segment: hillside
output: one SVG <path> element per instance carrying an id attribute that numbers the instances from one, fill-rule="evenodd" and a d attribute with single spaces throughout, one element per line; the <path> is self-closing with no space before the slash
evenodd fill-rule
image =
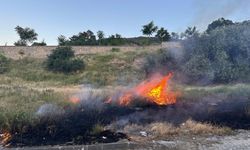
<path id="1" fill-rule="evenodd" d="M 25 51 L 26 47 L 11 47 L 8 51 L 8 47 L 4 47 L 4 55 L 11 59 L 8 67 L 8 71 L 0 75 L 0 112 L 0 130 L 17 130 L 21 133 L 26 132 L 25 127 L 29 127 L 36 130 L 36 121 L 38 112 L 45 107 L 45 114 L 56 115 L 62 111 L 69 111 L 68 115 L 59 117 L 66 117 L 66 120 L 72 118 L 69 114 L 83 115 L 78 113 L 78 108 L 82 112 L 81 106 L 76 105 L 78 99 L 73 99 L 80 97 L 84 101 L 92 103 L 96 108 L 103 103 L 95 100 L 104 100 L 109 96 L 114 94 L 118 91 L 131 88 L 144 80 L 148 78 L 144 68 L 147 63 L 147 59 L 152 57 L 157 59 L 160 56 L 169 58 L 165 52 L 172 51 L 177 51 L 181 48 L 180 43 L 170 42 L 159 46 L 149 47 L 73 47 L 76 53 L 76 57 L 84 61 L 86 65 L 84 70 L 67 74 L 48 71 L 45 66 L 46 55 L 50 54 L 52 47 L 39 47 L 43 51 L 36 56 L 37 50 L 33 52 L 32 49 L 36 49 L 36 47 L 27 47 L 27 52 Z M 216 114 L 221 112 L 221 107 L 227 110 L 231 113 L 232 110 L 237 109 L 237 114 L 233 111 L 232 118 L 240 123 L 236 124 L 223 120 L 214 120 L 219 122 L 223 125 L 235 127 L 239 125 L 242 127 L 246 124 L 241 124 L 241 113 L 248 116 L 249 109 L 248 105 L 243 108 L 242 105 L 235 105 L 236 108 L 229 106 L 227 102 L 233 103 L 236 98 L 244 103 L 250 95 L 250 85 L 241 83 L 225 85 L 220 85 L 216 84 L 207 86 L 187 85 L 181 83 L 174 79 L 171 83 L 172 88 L 179 92 L 175 114 L 176 118 L 189 117 L 193 115 L 196 117 L 201 115 L 195 111 L 200 111 L 209 116 L 211 111 Z M 171 139 L 178 137 L 179 133 L 206 136 L 213 132 L 214 135 L 229 135 L 233 132 L 230 128 L 218 126 L 212 124 L 202 123 L 187 121 L 187 126 L 183 126 L 174 127 L 171 125 L 159 122 L 148 124 L 147 126 L 133 125 L 128 124 L 121 129 L 117 129 L 113 124 L 107 127 L 98 123 L 104 118 L 102 112 L 97 112 L 92 110 L 92 105 L 87 105 L 85 109 L 90 111 L 90 118 L 97 122 L 92 126 L 88 126 L 86 130 L 98 134 L 108 127 L 115 131 L 122 131 L 130 136 L 132 141 L 140 142 L 144 140 L 150 141 L 151 138 L 160 139 Z M 166 114 L 161 112 L 160 106 L 157 113 L 161 121 L 167 116 L 171 116 L 172 109 L 166 109 Z M 139 114 L 135 113 L 135 117 L 141 119 L 152 119 L 151 115 L 147 115 L 143 118 L 139 117 L 149 113 L 147 109 L 142 111 L 139 109 Z M 146 138 L 142 138 L 138 135 L 141 129 L 153 134 Z M 106 106 L 112 110 L 114 109 L 118 112 L 111 115 L 119 115 L 119 113 L 128 111 L 122 107 L 117 110 L 112 106 Z M 21 55 L 17 52 L 21 49 L 24 50 L 25 55 Z M 42 127 L 50 126 L 40 121 Z M 174 132 L 165 132 L 161 133 L 161 129 Z M 87 48 L 89 48 L 88 52 L 82 50 Z M 150 108 L 149 112 L 156 110 Z M 202 109 L 198 108 L 201 106 L 205 107 Z M 77 129 L 73 125 L 72 129 Z M 160 67 L 155 69 L 164 69 Z M 77 141 L 80 139 L 73 138 Z M 66 130 L 69 130 L 67 125 Z M 74 119 L 72 124 L 74 125 Z"/>

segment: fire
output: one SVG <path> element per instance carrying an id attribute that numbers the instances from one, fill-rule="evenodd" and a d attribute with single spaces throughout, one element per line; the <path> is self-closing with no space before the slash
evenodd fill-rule
<path id="1" fill-rule="evenodd" d="M 8 143 L 11 139 L 12 137 L 10 133 L 9 132 L 5 132 L 2 134 L 0 134 L 0 144 L 4 145 L 8 144 Z"/>
<path id="2" fill-rule="evenodd" d="M 79 98 L 75 96 L 74 96 L 72 97 L 71 97 L 69 101 L 74 104 L 78 104 L 80 102 L 80 98 Z"/>
<path id="3" fill-rule="evenodd" d="M 176 92 L 172 92 L 169 88 L 169 84 L 168 81 L 172 78 L 173 74 L 174 73 L 169 73 L 169 74 L 163 77 L 162 77 L 158 75 L 154 77 L 148 81 L 145 81 L 141 83 L 137 86 L 126 92 L 121 96 L 118 99 L 119 104 L 124 106 L 131 104 L 133 97 L 141 97 L 146 99 L 152 103 L 154 103 L 158 105 L 167 105 L 176 103 L 176 98 L 178 94 Z M 111 101 L 109 98 L 109 102 Z"/>

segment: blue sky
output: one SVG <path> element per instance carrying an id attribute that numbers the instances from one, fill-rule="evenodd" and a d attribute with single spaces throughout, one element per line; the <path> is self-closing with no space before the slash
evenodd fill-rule
<path id="1" fill-rule="evenodd" d="M 0 26 L 0 45 L 4 45 L 7 41 L 7 45 L 13 45 L 14 41 L 18 41 L 18 36 L 14 30 L 15 26 L 19 25 L 23 27 L 33 27 L 38 34 L 38 41 L 44 40 L 49 45 L 57 45 L 57 37 L 62 34 L 68 37 L 79 32 L 89 29 L 95 32 L 99 30 L 103 30 L 107 36 L 111 34 L 118 33 L 126 37 L 141 36 L 141 26 L 152 20 L 154 21 L 156 25 L 167 28 L 170 32 L 180 32 L 184 30 L 189 26 L 197 26 L 199 30 L 204 30 L 209 22 L 220 17 L 224 17 L 235 21 L 250 20 L 250 1 L 246 0 L 0 0 L 0 17 L 1 21 Z"/>

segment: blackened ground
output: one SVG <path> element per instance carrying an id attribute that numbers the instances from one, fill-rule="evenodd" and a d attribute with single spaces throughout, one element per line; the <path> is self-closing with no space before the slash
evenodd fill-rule
<path id="1" fill-rule="evenodd" d="M 63 114 L 52 117 L 50 116 L 44 116 L 39 118 L 34 124 L 30 125 L 24 125 L 21 130 L 13 129 L 11 132 L 13 137 L 9 143 L 13 146 L 18 146 L 41 145 L 50 145 L 70 143 L 75 144 L 89 144 L 99 142 L 115 142 L 120 139 L 127 138 L 125 134 L 108 131 L 92 132 L 93 128 L 98 124 L 104 126 L 108 124 L 116 118 L 120 116 L 127 115 L 135 110 L 129 108 L 123 107 L 111 106 L 107 105 L 103 106 L 101 110 L 95 109 L 89 109 L 83 106 L 71 107 L 73 108 L 67 108 Z"/>
<path id="2" fill-rule="evenodd" d="M 206 107 L 202 109 L 204 110 L 200 112 L 199 115 L 195 115 L 192 117 L 198 121 L 204 121 L 209 122 L 223 126 L 227 126 L 232 128 L 235 129 L 250 129 L 250 115 L 249 111 L 250 107 L 250 100 L 246 99 L 236 99 L 227 101 L 221 102 L 219 102 L 216 104 L 211 105 L 211 104 Z"/>
<path id="3" fill-rule="evenodd" d="M 162 121 L 172 123 L 178 126 L 182 123 L 191 118 L 191 119 L 202 122 L 207 122 L 218 125 L 230 127 L 236 129 L 250 129 L 250 116 L 248 110 L 250 105 L 250 101 L 247 99 L 242 99 L 240 100 L 233 100 L 223 101 L 217 100 L 212 103 L 208 102 L 193 102 L 179 101 L 174 105 L 164 106 L 148 105 L 140 105 L 140 107 L 135 106 L 131 107 L 123 107 L 115 105 L 106 104 L 101 107 L 101 109 L 89 108 L 83 105 L 66 108 L 64 113 L 60 115 L 52 117 L 44 116 L 46 117 L 40 117 L 33 125 L 24 125 L 20 130 L 13 129 L 11 132 L 13 137 L 10 143 L 13 146 L 49 145 L 64 144 L 66 143 L 71 144 L 83 144 L 102 143 L 115 142 L 121 139 L 127 139 L 126 135 L 122 133 L 117 133 L 110 131 L 92 132 L 94 126 L 97 124 L 104 126 L 108 125 L 113 122 L 119 122 L 119 120 L 125 120 L 129 123 L 145 124 L 153 122 Z"/>

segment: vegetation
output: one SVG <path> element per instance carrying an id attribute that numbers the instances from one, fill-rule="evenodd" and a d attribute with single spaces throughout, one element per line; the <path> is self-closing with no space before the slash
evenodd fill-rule
<path id="1" fill-rule="evenodd" d="M 4 73 L 8 70 L 9 62 L 8 57 L 7 59 L 4 55 L 0 54 L 0 74 Z"/>
<path id="2" fill-rule="evenodd" d="M 185 38 L 181 42 L 183 46 L 183 51 L 176 52 L 172 50 L 159 50 L 158 53 L 147 57 L 147 60 L 144 66 L 144 69 L 148 75 L 149 74 L 157 70 L 164 70 L 173 71 L 185 78 L 184 82 L 188 83 L 201 84 L 221 83 L 244 82 L 249 82 L 250 80 L 249 75 L 250 77 L 250 46 L 249 42 L 250 30 L 250 24 L 247 20 L 246 22 L 239 23 L 232 25 L 214 29 L 209 34 L 205 33 L 199 33 L 194 26 L 193 28 L 190 27 L 185 31 L 184 36 Z"/>
<path id="3" fill-rule="evenodd" d="M 18 25 L 15 29 L 18 34 L 20 38 L 20 40 L 18 40 L 18 41 L 14 43 L 14 45 L 19 46 L 27 46 L 28 43 L 32 43 L 34 40 L 38 40 L 37 39 L 38 34 L 33 30 L 35 29 L 31 29 L 27 27 L 25 28 L 23 28 L 19 26 Z"/>
<path id="4" fill-rule="evenodd" d="M 224 27 L 227 26 L 235 24 L 230 20 L 229 20 L 223 18 L 219 18 L 219 19 L 214 21 L 210 24 L 209 24 L 207 29 L 206 32 L 209 33 L 213 30 L 216 30 L 214 29 Z"/>
<path id="5" fill-rule="evenodd" d="M 183 42 L 185 50 L 184 68 L 184 72 L 190 77 L 190 79 L 198 75 L 198 79 L 211 78 L 213 82 L 220 83 L 230 83 L 234 81 L 247 82 L 249 81 L 250 65 L 250 56 L 249 58 L 250 50 L 249 38 L 250 23 L 248 22 L 241 23 L 216 29 L 212 31 L 208 34 L 203 34 L 200 36 L 194 36 L 190 38 Z"/>
<path id="6" fill-rule="evenodd" d="M 105 38 L 105 35 L 103 31 L 98 31 L 96 35 L 90 30 L 78 33 L 77 35 L 73 35 L 72 37 L 67 38 L 61 34 L 58 38 L 58 45 L 61 46 L 70 46 L 91 45 L 101 45 L 105 46 L 109 45 L 113 46 L 126 45 L 138 45 L 142 46 L 146 45 L 157 44 L 161 43 L 161 42 L 170 40 L 170 36 L 167 30 L 163 28 L 157 31 L 158 28 L 159 27 L 155 26 L 153 22 L 148 23 L 150 24 L 144 25 L 142 30 L 143 34 L 149 36 L 147 37 L 124 38 L 119 34 L 110 35 L 109 37 Z M 157 32 L 156 37 L 149 37 L 156 32 Z"/>
<path id="7" fill-rule="evenodd" d="M 69 86 L 83 84 L 91 84 L 95 86 L 118 85 L 123 85 L 128 82 L 133 83 L 136 81 L 141 80 L 144 75 L 140 71 L 134 64 L 137 59 L 141 59 L 150 52 L 147 50 L 141 50 L 129 52 L 125 52 L 121 50 L 114 49 L 115 52 L 112 51 L 104 53 L 79 55 L 74 56 L 83 61 L 85 66 L 84 71 L 78 71 L 74 73 L 64 73 L 51 71 L 47 69 L 47 64 L 43 62 L 47 60 L 42 59 L 28 58 L 24 57 L 23 59 L 17 60 L 10 60 L 8 72 L 5 72 L 0 78 L 0 84 L 7 84 L 12 83 L 16 85 L 20 85 L 27 84 L 31 86 L 36 85 L 52 87 L 65 86 L 65 85 Z"/>
<path id="8" fill-rule="evenodd" d="M 34 46 L 46 46 L 47 45 L 44 40 L 41 42 L 35 42 L 31 45 Z"/>
<path id="9" fill-rule="evenodd" d="M 36 120 L 35 115 L 36 112 L 38 108 L 42 105 L 46 103 L 50 103 L 55 104 L 62 106 L 65 106 L 68 102 L 64 101 L 64 97 L 57 93 L 55 93 L 51 91 L 38 91 L 30 89 L 24 87 L 16 86 L 5 87 L 1 86 L 0 89 L 1 100 L 0 103 L 0 131 L 13 129 L 22 130 L 21 128 L 26 124 L 31 124 Z"/>
<path id="10" fill-rule="evenodd" d="M 82 60 L 78 59 L 75 58 L 74 51 L 69 47 L 59 47 L 54 50 L 53 50 L 52 54 L 49 55 L 48 58 L 46 62 L 47 69 L 53 71 L 66 73 L 75 72 L 84 69 L 84 63 Z"/>
<path id="11" fill-rule="evenodd" d="M 113 48 L 112 47 L 111 52 L 119 52 L 121 50 L 118 48 Z"/>
<path id="12" fill-rule="evenodd" d="M 151 22 L 143 26 L 143 29 L 141 30 L 143 34 L 143 35 L 147 35 L 149 37 L 154 33 L 157 31 L 158 27 L 154 25 L 154 23 L 152 20 Z"/>
<path id="13" fill-rule="evenodd" d="M 186 39 L 191 37 L 198 36 L 199 33 L 198 32 L 196 27 L 195 26 L 193 27 L 188 27 L 185 31 L 184 33 L 181 33 L 181 37 L 182 39 Z"/>
<path id="14" fill-rule="evenodd" d="M 161 42 L 165 41 L 169 41 L 170 39 L 170 35 L 167 30 L 162 27 L 163 28 L 160 28 L 157 32 L 156 37 L 160 39 Z"/>
<path id="15" fill-rule="evenodd" d="M 127 86 L 141 81 L 157 71 L 164 74 L 174 71 L 175 88 L 179 88 L 182 93 L 178 98 L 178 102 L 187 102 L 196 104 L 202 101 L 213 103 L 210 99 L 220 100 L 220 102 L 228 101 L 232 104 L 244 100 L 250 99 L 250 88 L 249 84 L 250 78 L 250 22 L 246 21 L 241 23 L 233 23 L 229 20 L 219 19 L 210 24 L 206 32 L 201 33 L 194 27 L 189 27 L 182 35 L 181 40 L 178 33 L 171 33 L 171 37 L 166 29 L 160 28 L 157 32 L 156 26 L 152 22 L 144 26 L 145 31 L 144 34 L 150 36 L 156 32 L 156 37 L 123 38 L 121 35 L 117 34 L 105 38 L 103 31 L 98 31 L 97 38 L 91 30 L 82 32 L 69 38 L 62 36 L 58 37 L 59 45 L 124 45 L 128 44 L 135 45 L 143 45 L 162 42 L 171 39 L 180 41 L 183 47 L 183 51 L 170 49 L 161 49 L 157 51 L 146 50 L 124 51 L 115 47 L 104 53 L 76 55 L 70 47 L 58 47 L 45 59 L 24 58 L 17 60 L 10 60 L 0 54 L 0 131 L 9 130 L 26 132 L 26 125 L 34 125 L 37 120 L 37 111 L 42 104 L 55 104 L 66 110 L 70 110 L 70 105 L 66 100 L 67 94 L 58 93 L 55 89 L 59 86 L 65 86 L 70 88 L 74 85 L 91 84 L 99 88 L 103 86 L 115 87 L 120 86 Z M 206 135 L 211 134 L 221 135 L 230 133 L 230 129 L 226 127 L 221 127 L 210 124 L 188 120 L 178 126 L 165 122 L 155 122 L 142 126 L 138 124 L 129 125 L 124 128 L 124 132 L 134 134 L 138 128 L 138 131 L 146 131 L 152 139 L 160 137 L 168 137 L 180 134 L 185 135 Z M 19 45 L 25 45 L 34 41 L 37 35 L 32 29 L 19 27 L 20 39 L 16 44 Z M 99 134 L 104 130 L 104 126 L 95 122 L 88 127 L 90 134 Z M 250 107 L 246 106 L 236 110 L 241 115 L 249 117 Z M 95 117 L 99 113 L 94 114 L 87 112 L 90 117 L 101 120 L 102 116 Z M 74 114 L 69 111 L 70 124 L 75 121 Z M 47 43 L 45 41 L 32 43 L 33 46 L 43 45 Z M 79 109 L 79 115 L 76 119 L 80 118 L 83 109 Z M 19 51 L 20 55 L 24 55 L 24 51 Z M 83 141 L 81 136 L 78 141 Z M 204 108 L 204 110 L 210 110 L 210 108 Z M 85 122 L 92 121 L 92 118 Z M 209 86 L 199 86 L 204 84 Z M 25 34 L 30 33 L 29 37 Z M 85 124 L 83 126 L 85 130 Z"/>
<path id="16" fill-rule="evenodd" d="M 232 131 L 231 129 L 227 127 L 221 127 L 217 126 L 207 123 L 202 123 L 194 121 L 190 119 L 183 123 L 179 126 L 177 126 L 173 124 L 165 122 L 154 122 L 149 124 L 143 125 L 131 124 L 127 125 L 123 128 L 123 132 L 129 134 L 132 139 L 130 140 L 138 141 L 145 140 L 145 138 L 150 139 L 169 139 L 179 135 L 184 136 L 188 136 L 193 135 L 191 136 L 199 135 L 197 136 L 213 134 L 214 135 L 227 135 L 233 132 Z M 144 131 L 147 135 L 147 137 L 141 138 L 141 134 L 139 137 L 139 132 Z"/>

